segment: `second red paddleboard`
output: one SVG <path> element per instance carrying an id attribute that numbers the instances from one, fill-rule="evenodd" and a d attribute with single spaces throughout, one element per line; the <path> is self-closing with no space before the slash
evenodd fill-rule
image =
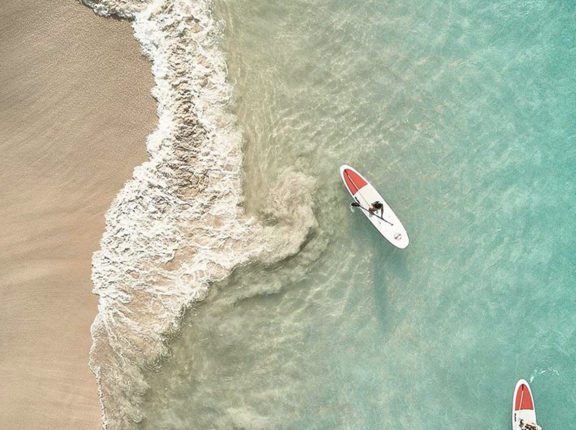
<path id="1" fill-rule="evenodd" d="M 513 401 L 512 420 L 512 426 L 513 430 L 517 430 L 540 429 L 540 428 L 537 424 L 533 397 L 531 390 L 528 384 L 525 380 L 522 379 L 517 382 L 515 389 Z"/>

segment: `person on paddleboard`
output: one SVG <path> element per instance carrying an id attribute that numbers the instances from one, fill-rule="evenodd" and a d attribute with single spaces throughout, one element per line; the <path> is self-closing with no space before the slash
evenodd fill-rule
<path id="1" fill-rule="evenodd" d="M 538 426 L 537 424 L 524 422 L 525 421 L 521 419 L 520 422 L 520 426 L 521 430 L 542 430 L 542 427 Z"/>
<path id="2" fill-rule="evenodd" d="M 383 217 L 383 211 L 384 207 L 381 201 L 376 201 L 375 202 L 371 204 L 368 210 L 370 214 L 374 214 L 378 211 L 380 211 L 380 217 Z"/>

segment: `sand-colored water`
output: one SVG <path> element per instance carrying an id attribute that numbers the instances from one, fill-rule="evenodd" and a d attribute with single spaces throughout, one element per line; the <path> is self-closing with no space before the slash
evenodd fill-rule
<path id="1" fill-rule="evenodd" d="M 3 2 L 0 18 L 0 313 L 0 428 L 39 429 L 98 429 L 100 414 L 95 380 L 88 367 L 88 354 L 91 342 L 89 330 L 95 315 L 97 299 L 91 293 L 91 255 L 96 250 L 104 227 L 104 213 L 134 167 L 145 159 L 145 138 L 155 125 L 155 104 L 148 91 L 153 85 L 149 64 L 141 55 L 128 22 L 98 17 L 89 9 L 71 0 L 57 1 L 8 0 Z"/>

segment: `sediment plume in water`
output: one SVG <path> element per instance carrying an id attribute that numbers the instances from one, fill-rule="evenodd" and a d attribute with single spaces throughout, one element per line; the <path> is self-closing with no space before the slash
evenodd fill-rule
<path id="1" fill-rule="evenodd" d="M 179 329 L 179 320 L 188 306 L 204 297 L 210 285 L 225 278 L 237 267 L 253 261 L 273 262 L 297 253 L 315 223 L 310 197 L 311 179 L 301 174 L 288 171 L 278 181 L 267 200 L 266 226 L 245 215 L 242 206 L 241 174 L 242 160 L 242 139 L 229 108 L 231 89 L 226 80 L 226 63 L 219 46 L 222 26 L 212 15 L 210 1 L 167 1 L 84 0 L 85 4 L 102 16 L 113 15 L 132 20 L 134 33 L 151 62 L 156 85 L 152 92 L 158 103 L 158 127 L 147 140 L 149 160 L 135 169 L 133 177 L 118 194 L 106 216 L 106 228 L 101 241 L 101 248 L 93 257 L 93 290 L 99 297 L 98 313 L 92 326 L 93 345 L 90 356 L 90 365 L 98 381 L 104 429 L 128 428 L 143 419 L 140 407 L 147 385 L 142 372 L 143 368 L 158 361 L 167 354 L 166 337 Z"/>

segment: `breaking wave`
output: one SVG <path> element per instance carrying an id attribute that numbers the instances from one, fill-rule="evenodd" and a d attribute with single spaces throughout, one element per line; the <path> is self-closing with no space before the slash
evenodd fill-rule
<path id="1" fill-rule="evenodd" d="M 128 428 L 144 419 L 140 408 L 147 386 L 142 369 L 162 359 L 167 354 L 166 337 L 179 329 L 181 316 L 191 303 L 203 299 L 210 285 L 225 278 L 236 268 L 256 260 L 271 263 L 297 253 L 316 223 L 310 198 L 313 181 L 301 173 L 288 171 L 280 177 L 268 198 L 264 224 L 246 215 L 242 206 L 242 137 L 229 110 L 231 93 L 224 56 L 220 49 L 222 26 L 213 16 L 211 2 L 204 0 L 100 0 L 84 0 L 85 4 L 102 16 L 114 15 L 132 20 L 135 35 L 152 64 L 155 86 L 152 92 L 158 103 L 158 127 L 147 139 L 149 160 L 136 168 L 132 178 L 118 194 L 106 216 L 106 228 L 101 241 L 101 248 L 93 257 L 93 290 L 99 297 L 98 313 L 92 326 L 93 345 L 90 354 L 90 365 L 98 381 L 104 428 Z"/>

